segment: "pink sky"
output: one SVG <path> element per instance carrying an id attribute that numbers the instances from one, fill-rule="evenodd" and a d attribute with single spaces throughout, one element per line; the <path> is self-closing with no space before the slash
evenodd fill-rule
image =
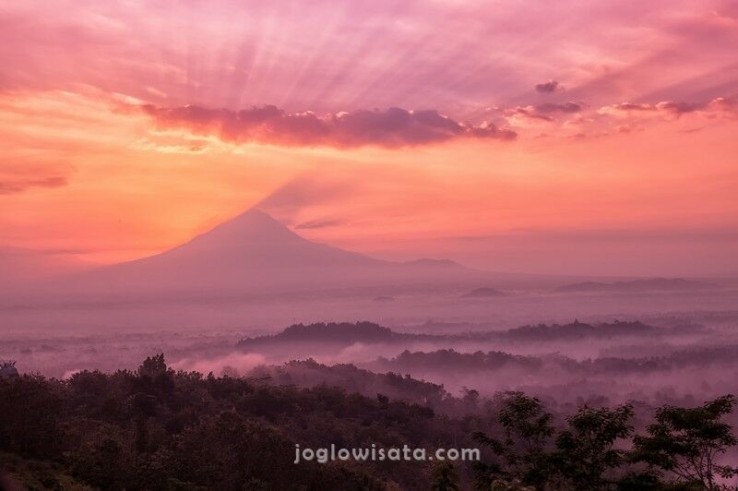
<path id="1" fill-rule="evenodd" d="M 553 273 L 675 275 L 736 274 L 735 253 L 738 248 L 738 14 L 736 3 L 719 1 L 477 2 L 456 0 L 347 2 L 188 1 L 104 2 L 62 0 L 55 2 L 18 2 L 0 6 L 0 205 L 0 247 L 26 248 L 98 262 L 113 262 L 151 254 L 172 246 L 252 206 L 258 205 L 309 239 L 388 258 L 447 257 L 490 270 Z"/>

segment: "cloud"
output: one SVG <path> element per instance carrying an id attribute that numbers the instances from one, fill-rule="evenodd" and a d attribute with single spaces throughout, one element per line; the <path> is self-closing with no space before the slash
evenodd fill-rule
<path id="1" fill-rule="evenodd" d="M 693 112 L 703 107 L 703 105 L 696 104 L 684 102 L 664 101 L 666 102 L 661 102 L 656 105 L 658 110 L 668 112 L 674 115 L 679 115 L 687 113 Z"/>
<path id="2" fill-rule="evenodd" d="M 72 165 L 64 161 L 52 161 L 43 159 L 39 160 L 10 154 L 0 164 L 0 195 L 8 195 L 22 193 L 35 188 L 52 189 L 67 186 L 69 176 L 75 170 Z"/>
<path id="3" fill-rule="evenodd" d="M 552 80 L 544 83 L 536 84 L 535 88 L 537 92 L 547 94 L 555 92 L 559 87 L 559 82 Z"/>
<path id="4" fill-rule="evenodd" d="M 508 117 L 513 124 L 523 118 L 548 122 L 553 122 L 553 117 L 539 113 L 534 106 L 519 106 L 517 107 L 503 110 L 503 114 Z"/>
<path id="5" fill-rule="evenodd" d="M 185 106 L 173 108 L 159 108 L 152 105 L 142 105 L 143 111 L 152 117 L 161 128 L 184 128 L 197 134 L 214 134 L 225 141 L 240 143 L 253 142 L 290 146 L 326 146 L 340 148 L 347 148 L 371 145 L 394 148 L 432 144 L 458 138 L 491 139 L 510 140 L 516 138 L 516 133 L 507 129 L 502 129 L 492 124 L 469 125 L 458 122 L 433 110 L 412 111 L 394 107 L 383 111 L 358 110 L 319 116 L 311 112 L 290 113 L 271 105 L 236 111 L 224 109 L 209 109 L 197 106 Z"/>
<path id="6" fill-rule="evenodd" d="M 566 0 L 553 9 L 537 10 L 532 0 L 504 4 L 504 9 L 493 2 L 395 2 L 382 0 L 340 9 L 327 0 L 295 4 L 289 9 L 275 8 L 274 3 L 255 0 L 187 2 L 187 6 L 173 11 L 165 2 L 129 2 L 123 10 L 114 2 L 87 2 L 81 11 L 72 0 L 51 3 L 34 0 L 8 3 L 0 13 L 0 58 L 3 62 L 0 88 L 10 90 L 77 90 L 84 86 L 127 95 L 161 106 L 175 107 L 185 104 L 235 109 L 258 101 L 272 101 L 289 110 L 308 107 L 322 113 L 360 107 L 432 107 L 457 119 L 467 106 L 528 104 L 520 99 L 522 87 L 536 96 L 555 96 L 565 91 L 598 106 L 621 100 L 682 100 L 702 93 L 711 98 L 735 87 L 735 58 L 733 52 L 738 34 L 734 3 L 727 0 L 685 1 L 666 9 L 665 3 L 607 0 L 582 8 L 581 2 Z M 505 47 L 505 56 L 490 57 L 478 44 Z M 280 29 L 268 29 L 253 19 L 269 19 Z M 172 42 L 172 35 L 185 37 L 193 42 Z M 168 29 L 161 29 L 161 19 L 166 19 Z M 561 25 L 570 27 L 562 38 Z"/>
<path id="7" fill-rule="evenodd" d="M 601 107 L 597 112 L 600 114 L 618 117 L 633 117 L 639 115 L 646 115 L 651 114 L 664 116 L 672 118 L 678 118 L 684 114 L 700 112 L 710 115 L 721 115 L 730 116 L 735 115 L 738 111 L 738 106 L 734 100 L 723 97 L 719 97 L 707 102 L 663 101 L 656 103 L 639 103 L 625 102 Z"/>
<path id="8" fill-rule="evenodd" d="M 22 179 L 10 179 L 0 180 L 0 195 L 6 195 L 20 193 L 32 188 L 57 188 L 65 186 L 69 183 L 66 178 L 61 176 L 51 176 L 49 177 Z"/>
<path id="9" fill-rule="evenodd" d="M 520 125 L 521 119 L 536 120 L 547 122 L 555 122 L 555 115 L 568 115 L 580 112 L 583 108 L 582 104 L 571 102 L 564 103 L 548 103 L 535 106 L 531 105 L 513 107 L 505 109 L 501 109 L 501 112 L 514 126 L 516 122 Z M 497 107 L 495 111 L 500 111 Z"/>
<path id="10" fill-rule="evenodd" d="M 646 102 L 616 102 L 605 105 L 586 103 L 581 101 L 553 102 L 534 105 L 502 106 L 491 106 L 478 113 L 480 119 L 484 118 L 517 131 L 523 137 L 546 138 L 559 137 L 580 139 L 647 130 L 652 125 L 681 122 L 685 126 L 682 131 L 698 131 L 695 126 L 710 122 L 714 124 L 729 124 L 738 119 L 738 99 L 727 97 L 717 97 L 692 100 L 666 100 Z"/>
<path id="11" fill-rule="evenodd" d="M 574 113 L 578 112 L 582 110 L 582 105 L 577 103 L 570 102 L 555 104 L 557 103 L 549 103 L 543 104 L 536 106 L 536 111 L 540 113 Z"/>
<path id="12" fill-rule="evenodd" d="M 717 97 L 708 103 L 706 107 L 706 111 L 722 114 L 731 117 L 738 117 L 738 102 L 737 100 L 724 97 Z"/>
<path id="13" fill-rule="evenodd" d="M 625 102 L 603 107 L 599 112 L 612 114 L 613 113 L 648 112 L 656 112 L 661 111 L 675 115 L 679 115 L 695 111 L 704 107 L 704 105 L 684 102 L 668 101 L 663 101 L 655 104 L 643 103 L 637 103 Z"/>
<path id="14" fill-rule="evenodd" d="M 341 220 L 333 219 L 317 219 L 315 220 L 311 220 L 298 224 L 293 228 L 298 229 L 317 229 L 331 227 L 340 225 L 343 223 Z"/>

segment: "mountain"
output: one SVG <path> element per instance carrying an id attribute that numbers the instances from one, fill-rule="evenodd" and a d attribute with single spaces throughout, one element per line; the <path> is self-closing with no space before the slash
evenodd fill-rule
<path id="1" fill-rule="evenodd" d="M 325 288 L 400 286 L 411 284 L 427 285 L 429 281 L 464 281 L 482 274 L 448 261 L 424 260 L 407 263 L 384 261 L 304 239 L 264 212 L 252 209 L 196 237 L 184 244 L 154 256 L 106 267 L 81 275 L 67 283 L 67 287 L 82 290 L 147 293 L 152 292 L 233 293 L 281 291 L 312 291 Z"/>
<path id="2" fill-rule="evenodd" d="M 407 261 L 401 264 L 407 267 L 428 268 L 430 267 L 442 269 L 466 269 L 461 265 L 452 260 L 444 259 L 437 259 L 424 258 L 416 260 Z"/>
<path id="3" fill-rule="evenodd" d="M 678 278 L 653 278 L 628 281 L 620 281 L 611 283 L 597 282 L 583 282 L 566 285 L 556 288 L 555 291 L 565 293 L 592 292 L 614 292 L 618 293 L 658 291 L 687 291 L 711 289 L 718 288 L 718 286 L 703 282 Z"/>
<path id="4" fill-rule="evenodd" d="M 296 234 L 264 212 L 257 210 L 250 210 L 194 238 L 186 243 L 156 255 L 103 268 L 84 276 L 86 281 L 99 280 L 110 286 L 121 288 L 129 287 L 146 290 L 193 291 L 228 290 L 300 284 L 318 276 L 328 282 L 337 280 L 347 274 L 362 274 L 387 265 L 382 261 L 333 247 L 308 241 Z"/>

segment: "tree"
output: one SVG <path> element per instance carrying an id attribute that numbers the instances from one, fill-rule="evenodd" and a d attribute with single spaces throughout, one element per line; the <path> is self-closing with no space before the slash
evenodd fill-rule
<path id="1" fill-rule="evenodd" d="M 535 491 L 535 487 L 521 485 L 519 481 L 508 482 L 503 480 L 498 479 L 493 481 L 490 487 L 490 491 Z"/>
<path id="2" fill-rule="evenodd" d="M 458 480 L 458 476 L 452 464 L 447 462 L 445 462 L 436 466 L 433 471 L 433 480 L 431 486 L 431 491 L 459 491 Z"/>
<path id="3" fill-rule="evenodd" d="M 160 353 L 146 358 L 138 368 L 138 376 L 148 376 L 153 377 L 167 372 L 168 368 L 166 364 L 164 354 Z"/>
<path id="4" fill-rule="evenodd" d="M 560 432 L 556 440 L 556 452 L 553 458 L 557 471 L 566 483 L 565 489 L 588 491 L 608 488 L 610 482 L 606 477 L 607 471 L 621 466 L 625 461 L 627 455 L 624 450 L 615 447 L 618 440 L 626 438 L 634 431 L 630 421 L 633 415 L 633 406 L 624 404 L 614 409 L 604 408 L 593 408 L 585 405 L 567 419 L 568 428 Z"/>
<path id="5" fill-rule="evenodd" d="M 507 480 L 520 480 L 521 484 L 533 486 L 537 489 L 543 489 L 549 473 L 549 462 L 548 447 L 555 430 L 552 424 L 553 417 L 538 398 L 528 396 L 521 392 L 510 392 L 505 394 L 497 419 L 503 430 L 503 439 L 499 440 L 479 432 L 473 436 L 477 441 L 489 447 L 494 453 L 502 458 L 503 466 L 479 466 L 479 471 L 488 475 L 496 474 Z M 481 485 L 487 487 L 489 483 L 482 481 Z"/>
<path id="6" fill-rule="evenodd" d="M 25 375 L 21 377 L 9 379 L 0 379 L 0 452 L 5 451 L 35 458 L 46 458 L 54 455 L 64 441 L 64 429 L 60 422 L 60 412 L 63 404 L 59 384 L 36 375 Z"/>
<path id="7" fill-rule="evenodd" d="M 717 460 L 719 456 L 738 443 L 730 425 L 720 420 L 732 411 L 737 401 L 733 395 L 724 395 L 695 408 L 681 408 L 668 405 L 659 408 L 656 413 L 656 422 L 647 428 L 647 436 L 638 436 L 634 437 L 635 451 L 634 456 L 636 460 L 648 463 L 651 467 L 671 473 L 676 476 L 682 483 L 699 485 L 700 489 L 712 490 L 728 489 L 716 481 L 718 477 L 728 479 L 738 475 L 738 468 L 718 464 Z"/>

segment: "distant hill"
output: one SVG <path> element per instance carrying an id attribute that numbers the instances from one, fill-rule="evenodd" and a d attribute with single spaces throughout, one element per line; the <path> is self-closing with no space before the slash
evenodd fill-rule
<path id="1" fill-rule="evenodd" d="M 564 293 L 569 292 L 573 293 L 580 292 L 635 292 L 658 291 L 683 291 L 713 289 L 718 286 L 698 281 L 679 278 L 653 278 L 628 281 L 620 281 L 611 283 L 599 282 L 583 282 L 566 285 L 556 288 L 555 291 Z"/>
<path id="2" fill-rule="evenodd" d="M 505 332 L 505 337 L 516 339 L 544 340 L 565 339 L 578 339 L 586 337 L 608 337 L 628 335 L 644 335 L 656 332 L 657 328 L 638 322 L 616 322 L 595 325 L 574 321 L 576 322 L 561 325 L 557 324 L 549 325 L 542 324 L 518 327 Z"/>
<path id="3" fill-rule="evenodd" d="M 467 298 L 481 298 L 496 297 L 505 296 L 505 293 L 493 288 L 485 287 L 481 288 L 477 288 L 466 293 L 461 296 Z"/>
<path id="4" fill-rule="evenodd" d="M 588 338 L 623 336 L 656 335 L 662 332 L 674 332 L 657 328 L 638 322 L 625 322 L 617 321 L 595 325 L 576 321 L 568 324 L 561 324 L 524 326 L 503 331 L 483 332 L 475 332 L 460 334 L 430 334 L 400 333 L 371 322 L 295 324 L 286 328 L 277 334 L 243 339 L 238 343 L 238 347 L 247 350 L 288 346 L 293 350 L 295 344 L 315 344 L 325 346 L 346 346 L 356 343 L 370 344 L 391 343 L 398 344 L 421 341 L 430 343 L 443 344 L 458 342 L 489 342 L 499 340 L 530 341 L 531 342 Z"/>
<path id="5" fill-rule="evenodd" d="M 297 342 L 339 344 L 345 345 L 359 342 L 370 343 L 380 343 L 407 339 L 410 335 L 394 332 L 390 329 L 371 322 L 359 322 L 355 323 L 331 323 L 297 324 L 287 327 L 278 334 L 244 339 L 239 342 L 238 346 L 242 348 L 251 348 L 265 345 Z"/>
<path id="6" fill-rule="evenodd" d="M 503 368 L 518 368 L 535 371 L 540 370 L 544 364 L 539 357 L 517 355 L 498 351 L 467 353 L 461 353 L 451 349 L 443 349 L 438 351 L 426 352 L 412 352 L 405 350 L 393 359 L 380 358 L 377 363 L 382 369 L 386 369 L 403 372 L 423 371 L 438 371 L 450 373 L 475 372 L 489 370 L 495 370 Z"/>
<path id="7" fill-rule="evenodd" d="M 683 348 L 662 356 L 636 357 L 607 357 L 579 360 L 556 354 L 539 356 L 519 355 L 498 351 L 466 353 L 448 349 L 426 352 L 411 352 L 407 350 L 390 359 L 380 357 L 374 365 L 375 369 L 391 370 L 419 375 L 427 372 L 446 373 L 469 372 L 473 373 L 509 369 L 528 372 L 559 370 L 584 376 L 602 374 L 611 376 L 615 374 L 634 374 L 671 371 L 693 367 L 720 366 L 731 366 L 738 356 L 738 345 Z"/>

